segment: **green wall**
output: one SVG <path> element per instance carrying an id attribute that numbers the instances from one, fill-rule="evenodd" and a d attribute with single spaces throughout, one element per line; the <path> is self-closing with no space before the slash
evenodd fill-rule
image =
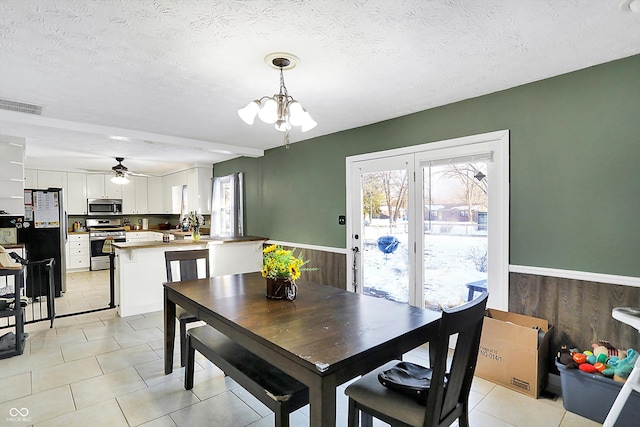
<path id="1" fill-rule="evenodd" d="M 640 55 L 529 84 L 371 125 L 292 144 L 288 150 L 282 147 L 266 151 L 264 157 L 256 159 L 237 159 L 214 165 L 214 175 L 219 176 L 238 171 L 245 171 L 245 226 L 248 234 L 261 235 L 277 240 L 344 248 L 346 227 L 337 225 L 337 216 L 346 213 L 345 160 L 348 156 L 505 129 L 510 129 L 510 163 L 511 185 L 510 221 L 510 264 L 640 277 L 640 88 Z"/>

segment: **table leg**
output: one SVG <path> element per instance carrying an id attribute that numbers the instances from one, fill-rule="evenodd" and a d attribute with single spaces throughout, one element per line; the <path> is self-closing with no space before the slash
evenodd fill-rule
<path id="1" fill-rule="evenodd" d="M 172 373 L 173 365 L 173 359 L 175 335 L 175 319 L 176 307 L 175 303 L 169 300 L 167 291 L 165 288 L 164 293 L 164 354 L 165 370 L 165 374 L 169 374 Z"/>
<path id="2" fill-rule="evenodd" d="M 313 386 L 309 387 L 310 411 L 310 427 L 335 427 L 336 419 L 336 389 L 337 385 L 332 375 L 320 377 L 320 379 Z"/>

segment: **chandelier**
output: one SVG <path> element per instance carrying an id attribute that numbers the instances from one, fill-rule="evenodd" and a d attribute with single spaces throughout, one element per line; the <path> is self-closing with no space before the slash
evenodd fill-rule
<path id="1" fill-rule="evenodd" d="M 293 55 L 281 53 L 267 55 L 264 61 L 270 63 L 280 70 L 280 88 L 278 93 L 270 97 L 265 96 L 257 100 L 252 101 L 245 107 L 238 110 L 238 114 L 245 123 L 253 125 L 256 115 L 264 122 L 270 124 L 275 124 L 275 129 L 285 133 L 284 142 L 287 149 L 289 146 L 289 132 L 292 126 L 299 126 L 303 132 L 313 129 L 317 124 L 299 102 L 289 95 L 284 81 L 283 70 L 295 68 L 299 59 Z"/>

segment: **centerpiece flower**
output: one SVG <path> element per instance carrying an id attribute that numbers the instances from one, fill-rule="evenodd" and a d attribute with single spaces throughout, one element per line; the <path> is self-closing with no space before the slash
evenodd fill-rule
<path id="1" fill-rule="evenodd" d="M 262 277 L 267 278 L 267 296 L 271 298 L 280 299 L 285 298 L 291 300 L 295 299 L 297 288 L 295 281 L 300 278 L 302 271 L 314 271 L 318 268 L 303 267 L 310 261 L 302 259 L 302 251 L 296 256 L 293 250 L 288 250 L 279 245 L 274 244 L 263 249 L 263 266 L 261 271 Z"/>
<path id="2" fill-rule="evenodd" d="M 199 214 L 195 211 L 191 211 L 186 217 L 188 223 L 193 232 L 193 240 L 200 240 L 200 234 L 199 230 L 201 226 L 205 225 L 205 220 L 203 215 Z"/>

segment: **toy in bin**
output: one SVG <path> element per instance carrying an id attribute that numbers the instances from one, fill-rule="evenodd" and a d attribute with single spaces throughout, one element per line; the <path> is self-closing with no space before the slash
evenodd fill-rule
<path id="1" fill-rule="evenodd" d="M 631 348 L 627 350 L 618 350 L 613 347 L 606 341 L 599 340 L 597 344 L 592 344 L 592 350 L 586 350 L 582 352 L 574 348 L 568 350 L 566 346 L 562 346 L 558 353 L 557 358 L 558 362 L 569 369 L 578 369 L 584 372 L 591 373 L 599 373 L 606 377 L 611 378 L 620 382 L 625 382 L 629 376 L 638 358 L 638 352 Z"/>

